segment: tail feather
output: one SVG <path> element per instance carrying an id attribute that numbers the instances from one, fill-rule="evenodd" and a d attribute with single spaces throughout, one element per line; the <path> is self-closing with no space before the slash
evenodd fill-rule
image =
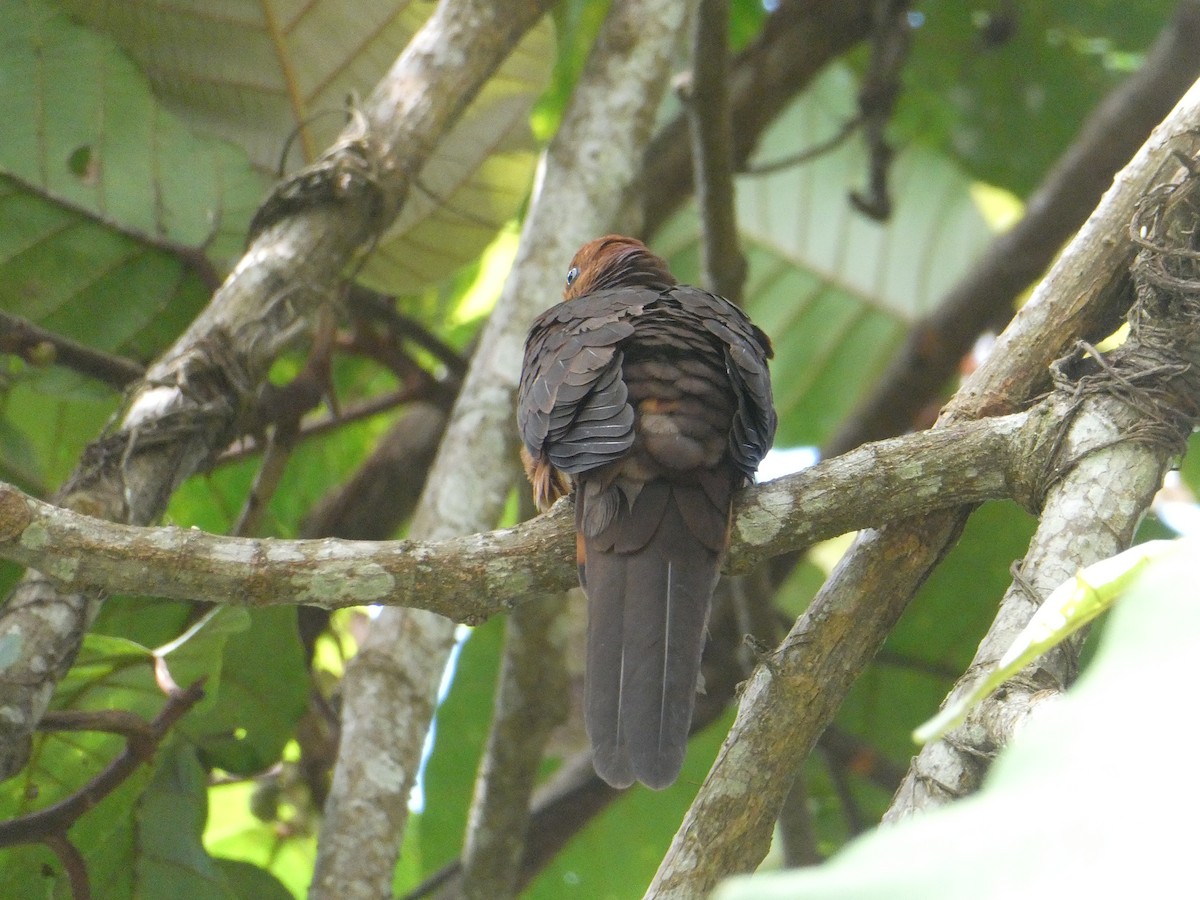
<path id="1" fill-rule="evenodd" d="M 622 788 L 630 786 L 635 779 L 621 723 L 621 699 L 623 692 L 625 657 L 622 634 L 626 568 L 623 557 L 608 554 L 589 547 L 586 565 L 585 592 L 588 598 L 587 660 L 585 672 L 585 724 L 593 747 L 593 765 L 599 775 L 612 786 Z"/>
<path id="2" fill-rule="evenodd" d="M 657 483 L 646 486 L 632 510 L 624 509 L 612 527 L 626 533 L 650 530 L 646 541 L 636 549 L 620 553 L 621 542 L 586 536 L 585 588 L 589 599 L 588 663 L 585 687 L 585 719 L 593 746 L 596 770 L 609 783 L 622 788 L 637 779 L 657 790 L 673 783 L 682 767 L 695 698 L 709 606 L 720 565 L 720 552 L 705 545 L 714 525 L 685 520 L 684 509 L 691 513 L 706 506 L 705 516 L 727 521 L 728 513 L 691 498 L 681 503 L 678 494 L 701 491 L 699 487 Z M 657 520 L 651 531 L 640 515 L 653 515 Z"/>

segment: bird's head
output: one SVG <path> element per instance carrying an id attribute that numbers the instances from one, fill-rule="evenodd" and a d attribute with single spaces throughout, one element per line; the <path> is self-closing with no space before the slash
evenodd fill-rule
<path id="1" fill-rule="evenodd" d="M 634 286 L 667 287 L 678 284 L 664 260 L 651 252 L 641 241 L 618 235 L 608 235 L 586 243 L 573 257 L 567 273 L 564 299 L 569 300 L 607 288 Z"/>

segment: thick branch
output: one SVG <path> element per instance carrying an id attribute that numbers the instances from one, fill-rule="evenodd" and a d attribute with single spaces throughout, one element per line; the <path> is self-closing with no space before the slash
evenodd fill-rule
<path id="1" fill-rule="evenodd" d="M 1061 400 L 1064 419 L 1073 420 L 1060 452 L 1066 461 L 1088 453 L 1077 466 L 1058 460 L 1038 530 L 993 623 L 965 675 L 953 689 L 950 700 L 966 695 L 996 665 L 1047 595 L 1080 570 L 1126 549 L 1172 461 L 1183 451 L 1200 411 L 1200 382 L 1195 369 L 1200 356 L 1200 273 L 1195 240 L 1200 174 L 1193 174 L 1180 186 L 1147 197 L 1133 226 L 1145 248 L 1137 263 L 1138 301 L 1130 314 L 1130 335 L 1121 347 L 1104 357 L 1091 348 L 1056 366 L 1057 379 L 1065 382 L 1068 372 L 1083 370 L 1073 394 Z M 893 821 L 978 789 L 987 761 L 1036 710 L 1075 679 L 1083 632 L 1039 657 L 979 706 L 962 726 L 922 749 L 886 817 Z M 1200 142 L 1193 139 L 1192 156 Z M 1118 440 L 1131 433 L 1133 441 Z"/>
<path id="2" fill-rule="evenodd" d="M 825 448 L 830 455 L 909 429 L 922 408 L 936 398 L 982 331 L 1003 326 L 1014 314 L 1014 299 L 1043 273 L 1064 241 L 1084 222 L 1115 175 L 1200 73 L 1200 2 L 1185 0 L 1148 54 L 1145 64 L 1106 98 L 1089 117 L 1073 142 L 1029 199 L 1022 220 L 994 240 L 983 257 L 950 289 L 934 312 L 913 327 L 872 394 L 857 406 Z"/>
<path id="3" fill-rule="evenodd" d="M 1065 450 L 1068 459 L 1100 446 L 1052 487 L 1030 548 L 1020 567 L 1021 575 L 1006 592 L 996 618 L 962 679 L 954 686 L 948 701 L 964 694 L 995 666 L 1047 594 L 1083 568 L 1127 548 L 1170 463 L 1173 448 L 1127 441 L 1112 443 L 1122 432 L 1131 433 L 1139 422 L 1136 414 L 1119 399 L 1110 396 L 1090 401 L 1072 426 Z M 894 821 L 967 795 L 978 788 L 991 758 L 1006 741 L 991 730 L 990 722 L 1012 719 L 1002 711 L 1017 709 L 1048 689 L 1059 691 L 1075 679 L 1083 632 L 1041 657 L 1037 663 L 1008 684 L 1003 696 L 994 696 L 977 709 L 966 724 L 924 747 L 914 760 L 884 820 Z"/>
<path id="4" fill-rule="evenodd" d="M 668 0 L 620 0 L 612 6 L 560 126 L 547 151 L 538 190 L 526 219 L 517 258 L 473 359 L 409 534 L 429 540 L 471 534 L 495 525 L 517 474 L 512 411 L 524 334 L 532 317 L 553 299 L 562 278 L 562 268 L 579 244 L 609 229 L 643 154 L 688 6 Z M 408 794 L 414 781 L 453 631 L 450 621 L 410 610 L 385 610 L 375 622 L 345 678 L 342 740 L 319 847 L 312 897 L 373 898 L 389 894 L 397 847 L 406 822 Z M 409 605 L 424 597 L 439 572 L 431 569 L 404 587 Z"/>
<path id="5" fill-rule="evenodd" d="M 316 201 L 285 203 L 289 187 L 309 183 L 303 177 L 284 186 L 270 202 L 246 254 L 207 307 L 171 349 L 155 362 L 130 400 L 118 431 L 93 444 L 60 498 L 65 505 L 113 520 L 144 524 L 159 518 L 174 488 L 226 444 L 277 354 L 304 336 L 315 313 L 335 296 L 334 287 L 357 248 L 389 223 L 406 198 L 411 179 L 519 38 L 544 12 L 542 0 L 446 0 L 414 38 L 335 147 L 308 176 L 331 188 Z M 0 614 L 0 643 L 15 650 L 0 674 L 0 711 L 8 725 L 0 736 L 0 778 L 13 774 L 24 761 L 30 736 L 57 683 L 73 660 L 83 633 L 98 609 L 100 597 L 60 594 L 35 572 L 20 583 Z"/>
<path id="6" fill-rule="evenodd" d="M 462 621 L 479 622 L 525 598 L 567 588 L 575 582 L 573 513 L 567 500 L 550 512 L 516 528 L 432 541 L 281 540 L 227 537 L 176 527 L 146 528 L 116 524 L 54 507 L 0 482 L 0 557 L 40 570 L 67 589 L 91 588 L 177 599 L 203 599 L 252 606 L 309 604 L 329 608 L 375 604 L 425 609 Z M 843 533 L 924 512 L 1013 495 L 1017 465 L 1027 461 L 1027 447 L 1041 442 L 1028 414 L 1014 415 L 882 441 L 742 493 L 737 500 L 728 572 L 746 572 L 771 556 Z"/>
<path id="7" fill-rule="evenodd" d="M 868 663 L 913 594 L 959 534 L 970 509 L 961 509 L 863 532 L 778 651 L 751 678 L 733 728 L 650 887 L 649 897 L 690 897 L 703 895 L 722 877 L 754 868 L 767 850 L 772 824 L 796 770 L 828 723 L 852 682 Z M 1195 85 L 1119 177 L 1094 214 L 1001 337 L 990 359 L 968 380 L 951 405 L 946 419 L 964 419 L 1014 409 L 1044 383 L 1049 366 L 1073 341 L 1114 316 L 1113 309 L 1127 293 L 1127 273 L 1134 251 L 1127 229 L 1137 202 L 1170 171 L 1178 168 L 1171 155 L 1182 135 L 1200 126 L 1200 85 Z"/>

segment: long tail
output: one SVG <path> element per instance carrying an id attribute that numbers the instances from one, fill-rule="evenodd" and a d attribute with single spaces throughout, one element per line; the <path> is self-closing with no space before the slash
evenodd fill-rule
<path id="1" fill-rule="evenodd" d="M 586 559 L 581 573 L 590 606 L 585 687 L 585 720 L 593 748 L 595 769 L 608 783 L 622 788 L 637 780 L 658 790 L 675 782 L 683 762 L 695 698 L 709 608 L 727 538 L 729 508 L 726 488 L 715 503 L 700 486 L 675 484 L 659 480 L 641 487 L 632 506 L 602 495 L 584 499 L 608 502 L 614 514 L 603 515 L 605 529 L 583 528 Z M 612 486 L 604 494 L 616 494 L 618 487 Z"/>

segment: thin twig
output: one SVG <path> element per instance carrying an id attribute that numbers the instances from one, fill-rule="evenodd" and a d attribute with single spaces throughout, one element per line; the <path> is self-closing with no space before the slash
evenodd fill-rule
<path id="1" fill-rule="evenodd" d="M 0 311 L 0 353 L 14 353 L 35 365 L 58 364 L 104 383 L 119 390 L 142 377 L 145 368 L 132 360 L 99 351 L 4 312 Z M 49 352 L 43 351 L 43 347 L 49 348 Z"/>
<path id="2" fill-rule="evenodd" d="M 790 868 L 815 865 L 824 860 L 818 848 L 816 831 L 811 810 L 809 808 L 806 780 L 801 770 L 796 776 L 782 806 L 778 819 L 779 836 L 782 847 L 784 866 Z"/>
<path id="3" fill-rule="evenodd" d="M 463 355 L 448 345 L 416 319 L 398 311 L 395 306 L 395 298 L 388 297 L 369 290 L 359 285 L 353 285 L 347 299 L 347 306 L 352 314 L 368 320 L 385 322 L 397 337 L 411 340 L 443 364 L 452 375 L 460 378 L 466 373 L 467 361 Z"/>
<path id="4" fill-rule="evenodd" d="M 298 443 L 356 422 L 389 412 L 410 403 L 425 400 L 435 400 L 442 395 L 443 389 L 423 386 L 416 389 L 407 387 L 342 407 L 337 415 L 331 414 L 312 422 L 306 422 L 302 424 L 296 438 Z M 229 448 L 214 461 L 213 468 L 240 461 L 263 451 L 265 446 L 258 438 L 246 437 Z"/>
<path id="5" fill-rule="evenodd" d="M 90 882 L 84 857 L 64 833 L 58 833 L 43 837 L 42 842 L 55 853 L 67 874 L 73 900 L 90 900 L 91 895 Z"/>
<path id="6" fill-rule="evenodd" d="M 138 766 L 151 760 L 160 742 L 178 720 L 203 698 L 203 677 L 184 690 L 170 696 L 162 709 L 149 724 L 150 742 L 131 732 L 125 749 L 98 774 L 79 790 L 55 804 L 29 814 L 0 822 L 0 847 L 43 841 L 54 835 L 63 835 L 81 816 L 100 802 L 135 772 Z"/>
<path id="7" fill-rule="evenodd" d="M 103 732 L 121 735 L 131 740 L 138 739 L 142 740 L 151 739 L 153 735 L 152 726 L 144 718 L 128 711 L 119 709 L 105 710 L 52 710 L 46 713 L 39 725 L 39 731 L 84 731 Z"/>
<path id="8" fill-rule="evenodd" d="M 1085 122 L 1078 135 L 1027 201 L 1025 215 L 1013 228 L 996 238 L 981 259 L 947 292 L 931 315 L 915 324 L 871 395 L 858 405 L 823 449 L 825 455 L 836 455 L 861 444 L 910 430 L 919 411 L 935 400 L 981 332 L 988 328 L 1001 328 L 1012 318 L 1018 296 L 1044 272 L 1062 244 L 1087 218 L 1115 175 L 1200 73 L 1200 2 L 1186 0 L 1152 47 L 1143 66 L 1100 103 Z"/>
<path id="9" fill-rule="evenodd" d="M 833 136 L 812 146 L 791 155 L 767 162 L 749 165 L 742 170 L 741 174 L 752 177 L 770 175 L 782 170 L 804 164 L 827 154 L 844 144 L 862 125 L 863 120 L 860 113 L 845 121 Z"/>
<path id="10" fill-rule="evenodd" d="M 874 0 L 870 63 L 859 92 L 858 102 L 869 162 L 867 187 L 865 191 L 855 191 L 850 194 L 850 201 L 859 211 L 879 222 L 890 217 L 891 207 L 888 178 L 894 152 L 886 138 L 886 131 L 899 96 L 901 86 L 900 71 L 907 57 L 910 44 L 910 32 L 906 16 L 909 0 Z"/>
<path id="11" fill-rule="evenodd" d="M 757 38 L 730 62 L 728 82 L 733 129 L 733 162 L 739 171 L 753 153 L 762 134 L 788 104 L 813 81 L 825 66 L 865 39 L 870 33 L 870 11 L 873 0 L 781 0 L 777 8 L 768 16 Z M 643 236 L 652 236 L 693 193 L 694 173 L 686 116 L 682 114 L 661 127 L 647 151 L 641 181 L 644 188 L 639 198 Z"/>

